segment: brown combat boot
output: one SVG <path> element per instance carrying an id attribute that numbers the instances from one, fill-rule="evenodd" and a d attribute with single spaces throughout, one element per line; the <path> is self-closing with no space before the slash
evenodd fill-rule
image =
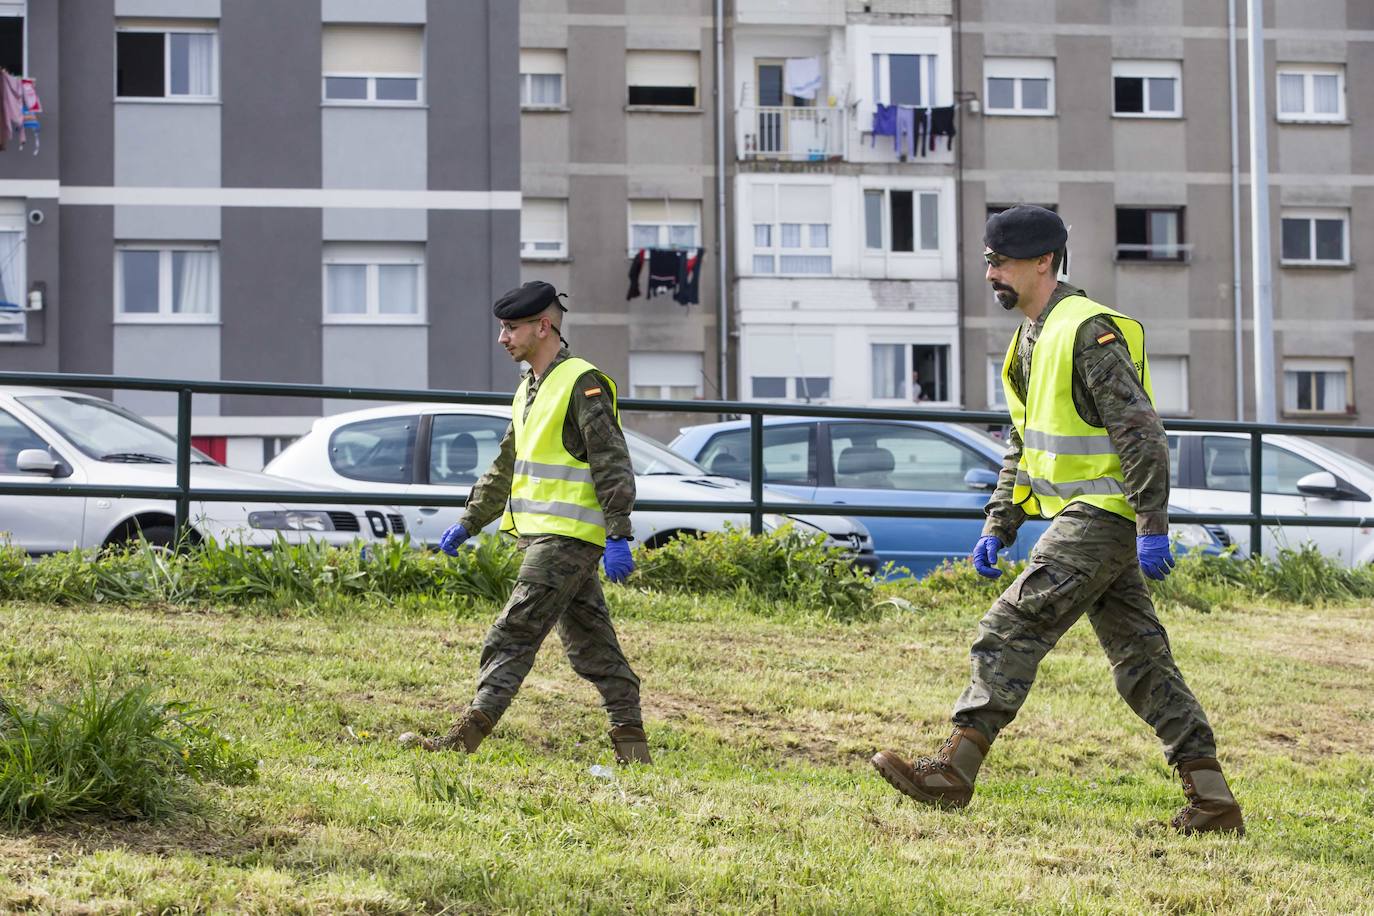
<path id="1" fill-rule="evenodd" d="M 900 792 L 921 803 L 944 808 L 962 808 L 970 802 L 977 773 L 990 744 L 974 727 L 957 727 L 934 757 L 922 757 L 910 763 L 894 751 L 884 750 L 873 756 L 872 763 L 885 780 Z"/>
<path id="2" fill-rule="evenodd" d="M 403 747 L 417 746 L 426 751 L 455 750 L 460 749 L 468 753 L 474 752 L 495 726 L 489 717 L 474 707 L 468 707 L 459 719 L 444 736 L 434 738 L 424 737 L 412 732 L 408 732 L 400 736 L 398 740 Z"/>
<path id="3" fill-rule="evenodd" d="M 642 727 L 626 726 L 617 726 L 610 729 L 609 735 L 614 749 L 616 763 L 623 766 L 632 763 L 648 765 L 652 763 L 645 731 Z"/>
<path id="4" fill-rule="evenodd" d="M 1242 812 L 1227 784 L 1216 758 L 1198 758 L 1179 764 L 1177 768 L 1188 803 L 1171 821 L 1172 827 L 1184 835 L 1206 832 L 1224 832 L 1245 835 Z"/>

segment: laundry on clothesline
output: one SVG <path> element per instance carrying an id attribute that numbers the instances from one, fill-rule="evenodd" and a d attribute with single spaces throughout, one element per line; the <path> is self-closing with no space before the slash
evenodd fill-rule
<path id="1" fill-rule="evenodd" d="M 699 303 L 699 282 L 704 249 L 639 249 L 632 257 L 629 272 L 630 283 L 626 298 L 630 300 L 641 296 L 640 277 L 647 261 L 648 269 L 647 297 L 671 294 L 674 301 L 684 305 Z"/>
<path id="2" fill-rule="evenodd" d="M 953 140 L 956 133 L 955 118 L 955 106 L 933 108 L 902 105 L 887 105 L 879 103 L 875 106 L 871 132 L 871 146 L 876 146 L 877 136 L 893 136 L 894 153 L 903 158 L 923 157 L 936 150 L 936 138 L 942 136 L 947 138 L 947 149 L 952 150 Z"/>

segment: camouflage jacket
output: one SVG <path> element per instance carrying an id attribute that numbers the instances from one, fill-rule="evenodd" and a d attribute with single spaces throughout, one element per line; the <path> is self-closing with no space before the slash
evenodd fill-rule
<path id="1" fill-rule="evenodd" d="M 597 497 L 605 517 L 607 537 L 627 538 L 631 536 L 630 516 L 636 493 L 633 469 L 625 438 L 614 412 L 611 390 L 606 375 L 590 369 L 577 381 L 562 432 L 563 445 L 572 456 L 589 464 Z M 513 424 L 502 438 L 499 453 L 490 468 L 472 487 L 461 523 L 473 534 L 500 516 L 504 510 L 510 495 L 515 459 Z M 524 414 L 527 418 L 541 381 L 530 370 L 523 376 L 529 379 Z M 570 350 L 562 347 L 544 375 L 570 357 Z M 584 392 L 599 389 L 598 395 L 586 396 Z"/>
<path id="2" fill-rule="evenodd" d="M 1073 360 L 1072 397 L 1080 417 L 1091 425 L 1105 428 L 1121 460 L 1126 496 L 1137 513 L 1137 535 L 1168 533 L 1169 451 L 1164 428 L 1140 381 L 1126 345 L 1113 318 L 1101 315 L 1083 323 L 1077 334 Z M 1006 546 L 1012 543 L 1027 513 L 1011 499 L 1023 443 L 1014 427 L 1008 428 L 1008 448 L 996 488 L 985 508 L 986 520 L 982 533 L 998 537 Z M 1033 349 L 1051 311 L 1065 296 L 1086 295 L 1081 290 L 1060 282 L 1037 320 L 1023 320 L 1018 355 L 1009 375 L 1015 393 L 1024 400 Z M 1100 345 L 1097 339 L 1109 332 L 1116 332 L 1114 341 Z"/>

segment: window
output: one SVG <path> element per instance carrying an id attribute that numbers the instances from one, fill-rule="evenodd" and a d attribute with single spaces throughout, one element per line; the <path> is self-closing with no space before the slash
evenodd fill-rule
<path id="1" fill-rule="evenodd" d="M 428 482 L 433 485 L 471 485 L 493 462 L 499 451 L 500 443 L 510 422 L 498 417 L 458 414 L 437 414 L 432 417 L 430 437 Z M 407 424 L 415 418 L 406 417 Z M 331 446 L 331 456 L 335 453 Z"/>
<path id="2" fill-rule="evenodd" d="M 324 319 L 331 323 L 377 322 L 382 323 L 417 323 L 424 320 L 425 311 L 424 255 L 422 246 L 399 244 L 334 243 L 326 245 L 324 251 Z"/>
<path id="3" fill-rule="evenodd" d="M 1126 117 L 1181 117 L 1181 63 L 1174 61 L 1132 61 L 1121 60 L 1113 62 L 1113 110 L 1115 115 Z"/>
<path id="4" fill-rule="evenodd" d="M 1250 492 L 1250 442 L 1245 439 L 1229 437 L 1208 436 L 1203 438 L 1203 458 L 1206 489 L 1214 490 Z M 1281 495 L 1302 495 L 1297 488 L 1297 482 L 1309 474 L 1323 471 L 1322 467 L 1286 449 L 1265 443 L 1262 447 L 1261 493 Z"/>
<path id="5" fill-rule="evenodd" d="M 379 104 L 415 104 L 422 100 L 423 56 L 423 28 L 415 26 L 371 25 L 330 25 L 324 25 L 322 37 L 322 68 L 323 98 L 328 101 Z"/>
<path id="6" fill-rule="evenodd" d="M 1284 210 L 1281 221 L 1281 260 L 1283 264 L 1344 265 L 1349 263 L 1349 231 L 1348 210 L 1312 210 L 1308 211 Z"/>
<path id="7" fill-rule="evenodd" d="M 817 471 L 814 428 L 809 425 L 766 426 L 763 431 L 763 450 L 762 459 L 765 483 L 816 485 Z M 717 434 L 709 441 L 699 457 L 698 463 L 707 468 L 711 474 L 745 480 L 749 480 L 751 458 L 750 431 L 746 428 Z"/>
<path id="8" fill-rule="evenodd" d="M 116 302 L 116 320 L 123 322 L 213 322 L 219 318 L 219 269 L 217 248 L 207 245 L 174 245 L 127 243 L 117 246 L 115 266 Z"/>
<path id="9" fill-rule="evenodd" d="M 632 396 L 636 398 L 686 400 L 702 397 L 703 365 L 703 354 L 695 352 L 631 352 L 629 359 L 629 374 Z"/>
<path id="10" fill-rule="evenodd" d="M 1149 358 L 1149 372 L 1156 410 L 1163 415 L 1181 415 L 1189 413 L 1188 356 L 1154 356 Z"/>
<path id="11" fill-rule="evenodd" d="M 935 192 L 891 189 L 867 189 L 864 193 L 865 223 L 865 248 L 870 251 L 887 251 L 895 253 L 935 252 L 939 250 L 939 194 Z"/>
<path id="12" fill-rule="evenodd" d="M 25 200 L 6 200 L 0 202 L 0 340 L 25 340 L 27 335 L 27 317 L 24 311 L 27 296 L 26 273 L 27 260 L 26 241 Z"/>
<path id="13" fill-rule="evenodd" d="M 1116 212 L 1116 257 L 1118 261 L 1185 261 L 1187 249 L 1183 242 L 1183 208 L 1149 208 L 1117 207 Z"/>
<path id="14" fill-rule="evenodd" d="M 378 482 L 408 484 L 413 482 L 413 460 L 418 422 L 417 416 L 398 416 L 360 421 L 342 426 L 330 435 L 328 454 L 331 465 L 339 475 L 352 479 Z"/>
<path id="15" fill-rule="evenodd" d="M 900 399 L 915 402 L 946 402 L 952 400 L 950 392 L 950 346 L 946 344 L 909 344 L 874 343 L 871 348 L 872 398 L 885 400 Z"/>
<path id="16" fill-rule="evenodd" d="M 6 411 L 0 409 L 0 474 L 22 474 L 17 464 L 18 453 L 30 449 L 37 449 L 48 452 L 50 447 L 30 429 Z"/>
<path id="17" fill-rule="evenodd" d="M 827 185 L 755 184 L 752 188 L 753 243 L 753 273 L 758 274 L 814 274 L 827 275 L 832 272 L 831 239 L 831 187 Z"/>
<path id="18" fill-rule="evenodd" d="M 1338 65 L 1329 66 L 1313 65 L 1279 65 L 1277 77 L 1277 115 L 1279 121 L 1342 121 L 1346 119 L 1344 68 Z"/>
<path id="19" fill-rule="evenodd" d="M 911 426 L 883 423 L 860 422 L 856 423 L 835 423 L 830 426 L 831 458 L 835 486 L 845 488 L 937 491 L 966 493 L 969 489 L 963 477 L 972 469 L 999 470 L 995 464 L 971 449 L 932 431 Z"/>
<path id="20" fill-rule="evenodd" d="M 1288 359 L 1284 361 L 1284 411 L 1294 413 L 1333 413 L 1344 414 L 1353 412 L 1353 396 L 1351 360 L 1339 359 Z"/>
<path id="21" fill-rule="evenodd" d="M 524 198 L 522 202 L 520 243 L 522 259 L 530 260 L 566 258 L 568 253 L 567 242 L 567 200 L 552 199 Z"/>
<path id="22" fill-rule="evenodd" d="M 987 367 L 986 381 L 987 399 L 988 410 L 1006 410 L 1008 407 L 1002 375 L 1005 359 L 1005 355 L 988 356 L 986 363 Z"/>
<path id="23" fill-rule="evenodd" d="M 550 49 L 522 49 L 520 53 L 519 70 L 521 100 L 521 107 L 527 109 L 553 108 L 558 110 L 566 105 L 564 84 L 566 72 L 566 51 Z"/>
<path id="24" fill-rule="evenodd" d="M 0 0 L 0 65 L 10 73 L 17 76 L 25 75 L 25 22 L 26 4 L 21 0 Z"/>
<path id="25" fill-rule="evenodd" d="M 984 65 L 986 87 L 984 109 L 987 114 L 1034 115 L 1054 114 L 1054 98 L 1053 89 L 1054 61 L 1050 59 L 1012 58 L 985 58 Z"/>
<path id="26" fill-rule="evenodd" d="M 627 51 L 628 105 L 633 106 L 677 107 L 696 108 L 700 66 L 698 53 L 687 51 Z"/>
<path id="27" fill-rule="evenodd" d="M 116 96 L 123 98 L 165 98 L 191 100 L 215 99 L 218 94 L 217 34 L 212 26 L 197 28 L 175 25 L 165 29 L 140 26 L 120 26 L 116 36 L 117 67 L 116 72 Z"/>
<path id="28" fill-rule="evenodd" d="M 750 380 L 750 396 L 756 399 L 784 399 L 808 402 L 828 400 L 831 396 L 834 359 L 834 335 L 813 333 L 799 333 L 794 330 L 786 332 L 753 333 L 745 337 L 747 376 Z"/>
<path id="29" fill-rule="evenodd" d="M 638 250 L 652 248 L 694 248 L 700 246 L 700 202 L 680 200 L 630 200 L 629 205 L 629 253 L 632 257 Z"/>
<path id="30" fill-rule="evenodd" d="M 881 104 L 929 107 L 935 105 L 937 56 L 929 54 L 901 54 L 879 53 L 872 55 L 873 81 L 875 100 Z"/>

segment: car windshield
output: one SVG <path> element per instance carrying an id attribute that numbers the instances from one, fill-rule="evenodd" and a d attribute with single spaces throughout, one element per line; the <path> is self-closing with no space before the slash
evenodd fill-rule
<path id="1" fill-rule="evenodd" d="M 85 454 L 98 460 L 132 463 L 176 463 L 176 438 L 149 422 L 116 404 L 95 398 L 67 395 L 20 396 L 19 402 L 39 416 Z M 211 458 L 192 448 L 191 457 L 193 463 L 214 464 Z"/>
<path id="2" fill-rule="evenodd" d="M 702 476 L 708 473 L 705 469 L 693 462 L 673 452 L 654 440 L 640 434 L 627 430 L 625 434 L 630 453 L 634 473 L 639 476 L 656 475 Z"/>

